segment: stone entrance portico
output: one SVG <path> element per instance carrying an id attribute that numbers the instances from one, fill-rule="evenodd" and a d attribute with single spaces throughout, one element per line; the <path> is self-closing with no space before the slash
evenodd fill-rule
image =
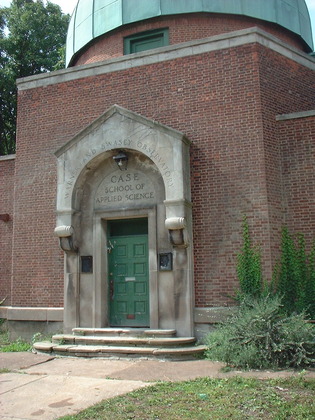
<path id="1" fill-rule="evenodd" d="M 56 234 L 65 253 L 65 276 L 64 329 L 69 332 L 76 327 L 87 327 L 98 328 L 109 327 L 109 288 L 108 257 L 110 250 L 108 231 L 108 221 L 125 219 L 144 218 L 148 220 L 148 255 L 150 328 L 176 329 L 178 336 L 193 336 L 193 304 L 192 227 L 190 184 L 189 140 L 181 133 L 149 120 L 115 105 L 56 152 L 58 164 L 57 219 Z M 127 170 L 120 170 L 113 158 L 121 150 L 128 156 Z M 172 256 L 172 265 L 165 267 L 161 262 L 160 254 Z M 83 267 L 82 257 L 88 258 L 90 266 L 87 270 Z"/>

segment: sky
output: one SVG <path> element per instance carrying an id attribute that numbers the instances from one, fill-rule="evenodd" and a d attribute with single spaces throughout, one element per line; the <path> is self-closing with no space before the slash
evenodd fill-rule
<path id="1" fill-rule="evenodd" d="M 50 0 L 51 2 L 59 5 L 64 13 L 67 13 L 71 14 L 77 2 L 77 0 Z M 306 0 L 306 3 L 308 7 L 310 13 L 312 24 L 313 34 L 313 39 L 315 44 L 315 0 Z M 0 0 L 0 6 L 8 6 L 11 2 L 11 0 Z"/>

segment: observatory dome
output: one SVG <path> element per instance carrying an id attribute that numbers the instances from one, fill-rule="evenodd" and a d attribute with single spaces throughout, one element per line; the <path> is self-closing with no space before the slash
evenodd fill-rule
<path id="1" fill-rule="evenodd" d="M 311 23 L 308 9 L 304 0 L 182 0 L 171 1 L 167 0 L 78 0 L 69 24 L 67 39 L 66 66 L 70 65 L 75 55 L 95 39 L 111 31 L 129 24 L 162 16 L 196 13 L 210 13 L 246 16 L 279 25 L 297 35 L 305 42 L 309 50 L 313 50 Z"/>

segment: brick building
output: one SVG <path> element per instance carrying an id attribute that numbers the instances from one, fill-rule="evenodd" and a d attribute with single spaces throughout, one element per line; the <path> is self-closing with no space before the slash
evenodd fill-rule
<path id="1" fill-rule="evenodd" d="M 80 0 L 71 18 L 67 43 L 67 69 L 18 80 L 17 155 L 0 157 L 0 255 L 1 299 L 6 298 L 0 313 L 7 319 L 12 334 L 18 336 L 43 331 L 70 330 L 75 327 L 142 327 L 154 329 L 175 329 L 179 336 L 202 336 L 232 302 L 229 298 L 237 289 L 236 256 L 241 247 L 242 217 L 247 214 L 254 243 L 261 244 L 265 277 L 269 278 L 278 255 L 281 227 L 286 223 L 293 232 L 302 231 L 310 241 L 315 229 L 315 105 L 313 44 L 309 16 L 304 0 L 258 0 L 254 2 L 239 1 Z"/>

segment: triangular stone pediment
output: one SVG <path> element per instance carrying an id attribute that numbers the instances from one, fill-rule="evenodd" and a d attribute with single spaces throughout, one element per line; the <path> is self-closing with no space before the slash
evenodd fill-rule
<path id="1" fill-rule="evenodd" d="M 98 130 L 102 126 L 106 126 L 107 121 L 111 119 L 116 114 L 128 119 L 146 127 L 168 135 L 187 144 L 190 144 L 190 142 L 186 136 L 182 133 L 165 125 L 159 123 L 155 121 L 142 116 L 141 115 L 115 104 L 111 107 L 99 117 L 81 131 L 76 135 L 69 141 L 55 152 L 56 157 L 58 158 L 72 147 L 76 145 L 92 133 Z"/>
<path id="2" fill-rule="evenodd" d="M 93 171 L 99 163 L 114 156 L 121 149 L 127 153 L 139 153 L 148 158 L 154 163 L 164 182 L 166 200 L 172 201 L 176 200 L 190 201 L 190 160 L 189 153 L 190 141 L 180 132 L 121 107 L 115 104 L 103 114 L 55 152 L 58 162 L 58 179 L 57 212 L 62 213 L 72 213 L 73 199 L 76 193 L 76 186 L 86 171 Z"/>

